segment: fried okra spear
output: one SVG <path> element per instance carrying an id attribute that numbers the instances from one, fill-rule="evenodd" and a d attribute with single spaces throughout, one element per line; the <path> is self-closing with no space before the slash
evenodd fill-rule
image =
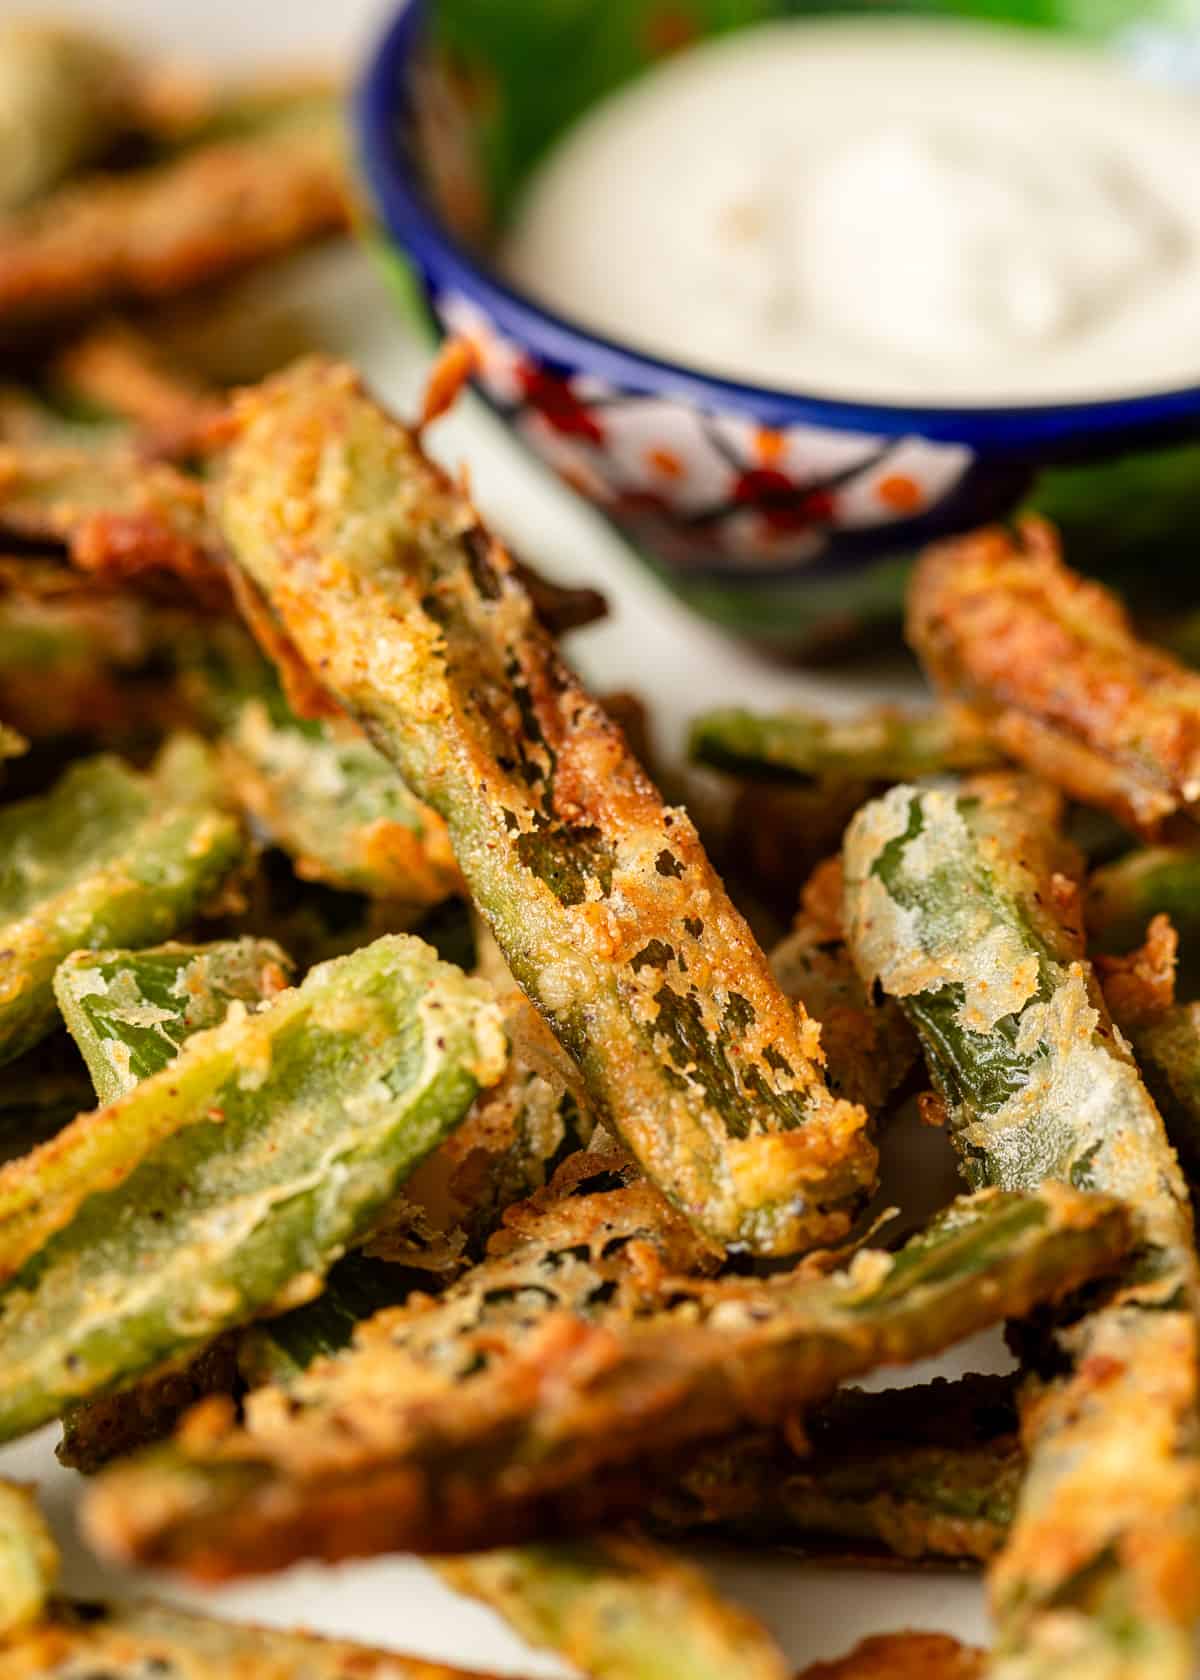
<path id="1" fill-rule="evenodd" d="M 449 1585 L 492 1606 L 529 1643 L 550 1648 L 595 1680 L 711 1680 L 788 1680 L 789 1668 L 765 1629 L 748 1613 L 723 1600 L 698 1570 L 644 1540 L 624 1537 L 597 1537 L 586 1540 L 467 1555 L 444 1562 L 438 1570 Z"/>
<path id="2" fill-rule="evenodd" d="M 1098 956 L 1097 966 L 1113 1018 L 1130 1043 L 1147 1084 L 1159 1107 L 1170 1137 L 1194 1191 L 1200 1179 L 1200 1002 L 1177 1003 L 1175 994 L 1178 935 L 1167 915 L 1159 913 L 1150 921 L 1145 942 L 1124 956 Z"/>
<path id="3" fill-rule="evenodd" d="M 239 824 L 214 803 L 212 765 L 202 742 L 180 736 L 165 748 L 150 774 L 139 774 L 114 758 L 100 757 L 72 765 L 49 794 L 5 806 L 0 814 L 0 1062 L 11 1060 L 50 1031 L 58 1017 L 52 986 L 57 965 L 76 948 L 151 941 L 170 935 L 200 909 L 245 855 Z"/>
<path id="4" fill-rule="evenodd" d="M 0 1480 L 0 1664 L 3 1660 L 5 1641 L 39 1619 L 57 1579 L 60 1556 L 31 1488 Z"/>
<path id="5" fill-rule="evenodd" d="M 771 1280 L 697 1277 L 714 1258 L 650 1186 L 604 1156 L 579 1155 L 566 1162 L 549 1188 L 509 1215 L 486 1260 L 436 1301 L 411 1300 L 361 1326 L 353 1347 L 281 1389 L 262 1389 L 248 1396 L 244 1426 L 217 1402 L 187 1420 L 175 1443 L 107 1471 L 93 1488 L 86 1510 L 87 1532 L 103 1552 L 213 1579 L 281 1567 L 304 1556 L 339 1557 L 395 1549 L 460 1551 L 583 1530 L 646 1505 L 648 1488 L 675 1453 L 731 1432 L 751 1417 L 764 1424 L 824 1396 L 840 1381 L 884 1362 L 922 1357 L 1011 1311 L 1054 1298 L 1115 1263 L 1127 1240 L 1127 1219 L 1117 1204 L 1053 1186 L 1031 1196 L 994 1193 L 959 1201 L 894 1255 L 862 1250 L 848 1270 L 826 1277 L 806 1268 Z"/>
<path id="6" fill-rule="evenodd" d="M 1019 1442 L 1014 1378 L 974 1376 L 879 1392 L 844 1389 L 794 1429 L 745 1433 L 706 1449 L 681 1471 L 675 1483 L 654 1492 L 646 1521 L 657 1536 L 700 1538 L 706 1529 L 756 1544 L 780 1544 L 814 1556 L 944 1562 L 987 1562 L 1000 1550 L 1010 1525 L 1024 1465 Z"/>
<path id="7" fill-rule="evenodd" d="M 419 940 L 397 935 L 313 970 L 302 984 L 252 1015 L 235 1009 L 222 1025 L 194 1034 L 167 1066 L 103 1109 L 81 1116 L 48 1144 L 0 1170 L 0 1436 L 11 1437 L 57 1415 L 67 1405 L 199 1349 L 228 1328 L 312 1296 L 330 1265 L 369 1230 L 373 1219 L 416 1165 L 459 1121 L 480 1089 L 500 1076 L 507 1057 L 499 1009 L 483 987 L 440 961 Z"/>
<path id="8" fill-rule="evenodd" d="M 1137 848 L 1093 871 L 1088 878 L 1084 903 L 1085 920 L 1091 946 L 1106 954 L 1122 954 L 1141 943 L 1154 916 L 1165 913 L 1184 942 L 1185 950 L 1193 942 L 1200 947 L 1200 846 L 1160 845 Z"/>
<path id="9" fill-rule="evenodd" d="M 905 1632 L 867 1637 L 861 1641 L 846 1657 L 828 1662 L 818 1662 L 805 1669 L 797 1680 L 981 1680 L 986 1666 L 985 1654 L 977 1648 L 963 1645 L 953 1638 L 939 1633 Z"/>
<path id="10" fill-rule="evenodd" d="M 197 143 L 145 169 L 99 174 L 66 185 L 0 220 L 0 337 L 7 337 L 129 299 L 156 299 L 221 278 L 320 237 L 345 230 L 351 216 L 351 192 L 336 98 L 315 98 L 309 87 L 299 89 L 295 98 L 268 102 L 244 130 L 197 136 Z"/>
<path id="11" fill-rule="evenodd" d="M 1162 649 L 1138 638 L 1119 600 L 1099 584 L 1081 578 L 1063 563 L 1054 530 L 1040 519 L 1028 518 L 1015 538 L 997 527 L 931 547 L 921 558 L 909 587 L 907 637 L 945 703 L 958 705 L 999 751 L 1055 784 L 1079 801 L 1103 807 L 1136 832 L 1153 838 L 1176 813 L 1190 813 L 1200 799 L 1200 676 Z"/>
<path id="12" fill-rule="evenodd" d="M 315 1635 L 223 1622 L 170 1606 L 146 1602 L 128 1605 L 56 1600 L 43 1620 L 24 1633 L 0 1644 L 0 1669 L 7 1680 L 110 1680 L 149 1680 L 152 1675 L 171 1680 L 352 1680 L 489 1680 L 436 1662 Z"/>
<path id="13" fill-rule="evenodd" d="M 832 776 L 873 781 L 905 781 L 944 772 L 994 769 L 1003 758 L 980 728 L 950 709 L 913 714 L 885 706 L 853 716 L 835 718 L 800 710 L 761 715 L 738 707 L 715 710 L 696 719 L 690 731 L 689 750 L 694 761 L 749 777 L 805 783 Z"/>
<path id="14" fill-rule="evenodd" d="M 999 776 L 957 793 L 898 787 L 858 813 L 845 844 L 847 933 L 863 977 L 900 1000 L 918 1031 L 970 1184 L 1017 1190 L 1058 1180 L 1122 1195 L 1135 1213 L 1139 1245 L 1114 1287 L 1074 1321 L 1048 1335 L 1046 1381 L 1030 1379 L 1022 1424 L 1028 1467 L 1008 1541 L 989 1578 L 1001 1638 L 994 1672 L 1011 1680 L 1053 1675 L 1185 1677 L 1191 1673 L 1192 1632 L 1200 1614 L 1200 1466 L 1198 1449 L 1197 1264 L 1187 1192 L 1163 1123 L 1083 957 L 1072 860 L 1043 797 L 1019 777 Z"/>
<path id="15" fill-rule="evenodd" d="M 611 722 L 559 659 L 503 549 L 485 532 L 465 495 L 427 462 L 415 437 L 370 402 L 348 367 L 312 358 L 241 397 L 215 506 L 229 547 L 310 666 L 447 824 L 460 867 L 514 974 L 581 1066 L 598 1112 L 613 1123 L 655 1181 L 714 1241 L 769 1255 L 838 1239 L 874 1174 L 875 1158 L 862 1111 L 832 1098 L 821 1076 L 816 1029 L 783 997 L 682 810 L 666 808 Z"/>

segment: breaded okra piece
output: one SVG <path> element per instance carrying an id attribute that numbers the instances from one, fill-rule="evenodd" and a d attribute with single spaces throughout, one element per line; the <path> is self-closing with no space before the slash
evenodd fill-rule
<path id="1" fill-rule="evenodd" d="M 281 102 L 257 128 L 200 143 L 146 169 L 101 175 L 71 183 L 0 222 L 0 336 L 7 337 L 130 299 L 157 299 L 237 272 L 303 244 L 347 228 L 351 212 L 351 195 L 340 116 L 334 99 L 314 100 L 307 91 L 293 103 Z"/>
<path id="2" fill-rule="evenodd" d="M 55 391 L 71 404 L 92 413 L 108 415 L 130 423 L 160 447 L 186 449 L 191 442 L 204 440 L 224 409 L 224 397 L 217 388 L 192 369 L 183 367 L 155 337 L 116 316 L 98 322 L 55 355 L 49 374 Z"/>
<path id="3" fill-rule="evenodd" d="M 988 1562 L 1000 1550 L 1010 1525 L 1024 1465 L 1017 1432 L 1015 1379 L 975 1376 L 879 1392 L 844 1389 L 792 1431 L 753 1432 L 711 1447 L 686 1466 L 672 1486 L 655 1493 L 647 1519 L 655 1534 L 696 1538 L 713 1529 L 746 1542 L 781 1544 L 817 1557 L 831 1555 L 941 1562 Z"/>
<path id="4" fill-rule="evenodd" d="M 131 124 L 139 76 L 133 63 L 119 48 L 99 35 L 59 22 L 10 18 L 0 28 L 0 211 L 7 212 L 20 208 L 105 151 Z"/>
<path id="5" fill-rule="evenodd" d="M 150 943 L 173 933 L 205 903 L 244 856 L 244 841 L 237 822 L 214 803 L 212 770 L 207 749 L 195 739 L 180 736 L 166 747 L 149 774 L 139 774 L 114 758 L 98 757 L 70 767 L 50 793 L 0 808 L 0 1061 L 9 1061 L 43 1037 L 57 1020 L 52 978 L 60 962 L 75 949 L 117 943 Z"/>
<path id="6" fill-rule="evenodd" d="M 175 1443 L 107 1471 L 93 1488 L 85 1511 L 87 1532 L 104 1554 L 185 1570 L 196 1578 L 215 1579 L 278 1568 L 307 1555 L 334 1558 L 397 1549 L 456 1552 L 593 1529 L 603 1520 L 645 1508 L 653 1481 L 667 1473 L 672 1454 L 736 1430 L 751 1417 L 763 1425 L 827 1395 L 840 1381 L 885 1362 L 924 1357 L 1003 1315 L 1054 1299 L 1112 1266 L 1127 1242 L 1128 1221 L 1117 1203 L 1053 1186 L 1029 1195 L 997 1192 L 960 1200 L 894 1255 L 862 1250 L 848 1269 L 825 1277 L 805 1268 L 771 1280 L 696 1277 L 707 1253 L 652 1187 L 600 1156 L 576 1155 L 547 1190 L 510 1214 L 484 1262 L 436 1301 L 416 1300 L 370 1319 L 347 1352 L 320 1363 L 284 1389 L 264 1388 L 248 1396 L 243 1424 L 219 1401 L 186 1421 Z"/>
<path id="7" fill-rule="evenodd" d="M 761 715 L 742 708 L 724 708 L 704 714 L 692 723 L 689 740 L 690 757 L 711 767 L 758 779 L 807 782 L 833 776 L 876 782 L 905 781 L 947 772 L 992 769 L 1003 759 L 982 730 L 950 708 L 916 714 L 890 707 L 881 707 L 842 719 L 800 710 Z"/>
<path id="8" fill-rule="evenodd" d="M 918 1031 L 970 1184 L 1017 1190 L 1059 1180 L 1124 1196 L 1137 1222 L 1138 1248 L 1113 1288 L 1067 1326 L 1047 1331 L 1045 1383 L 1030 1378 L 1022 1424 L 1029 1465 L 1008 1542 L 990 1573 L 991 1592 L 1001 1638 L 993 1669 L 1007 1680 L 1191 1675 L 1193 1630 L 1200 1616 L 1200 1464 L 1198 1460 L 1197 1267 L 1188 1194 L 1160 1117 L 1084 958 L 1072 861 L 1042 803 L 1021 777 L 999 776 L 956 793 L 899 787 L 858 813 L 845 845 L 847 935 L 863 976 L 900 1000 Z"/>
<path id="9" fill-rule="evenodd" d="M 444 964 L 418 940 L 398 935 L 323 966 L 264 1008 L 192 1036 L 171 1064 L 104 1109 L 81 1116 L 47 1145 L 0 1171 L 0 1439 L 31 1429 L 77 1401 L 198 1349 L 232 1326 L 313 1296 L 332 1263 L 359 1238 L 416 1164 L 457 1124 L 480 1089 L 500 1076 L 507 1056 L 499 1009 L 482 986 Z"/>
<path id="10" fill-rule="evenodd" d="M 191 1034 L 223 1023 L 233 1002 L 249 1007 L 268 1002 L 286 987 L 291 964 L 273 941 L 244 939 L 202 946 L 170 945 L 139 952 L 74 953 L 55 973 L 56 998 L 92 1073 L 99 1101 L 109 1103 L 170 1064 Z M 182 1366 L 147 1375 L 113 1392 L 70 1405 L 63 1414 L 63 1436 L 57 1452 L 61 1463 L 87 1472 L 169 1434 L 186 1408 L 209 1393 L 233 1391 L 239 1380 L 241 1341 L 233 1332 L 220 1338 Z M 372 1264 L 348 1257 L 336 1263 L 318 1300 L 270 1321 L 271 1349 L 290 1347 L 300 1331 L 292 1321 L 311 1314 L 328 1332 L 353 1310 L 359 1318 L 402 1297 L 395 1268 L 377 1267 L 390 1275 L 390 1292 L 371 1297 L 357 1281 L 358 1268 Z"/>
<path id="11" fill-rule="evenodd" d="M 59 1562 L 58 1551 L 32 1489 L 6 1481 L 0 1481 L 0 1667 L 4 1664 L 5 1642 L 38 1620 L 57 1581 Z"/>
<path id="12" fill-rule="evenodd" d="M 958 705 L 999 750 L 1084 803 L 1099 805 L 1145 837 L 1154 837 L 1175 813 L 1188 813 L 1200 799 L 1200 676 L 1161 648 L 1138 639 L 1120 601 L 1104 587 L 1073 572 L 1063 563 L 1053 528 L 1030 516 L 1015 537 L 997 526 L 937 545 L 923 554 L 909 587 L 907 636 L 944 702 Z"/>
<path id="13" fill-rule="evenodd" d="M 1200 1002 L 1177 1003 L 1175 997 L 1178 938 L 1170 919 L 1161 912 L 1151 920 L 1144 943 L 1123 957 L 1099 956 L 1097 966 L 1112 1017 L 1129 1041 L 1148 1086 L 1162 1113 L 1168 1134 L 1194 1191 L 1200 1176 Z"/>
<path id="14" fill-rule="evenodd" d="M 0 714 L 34 743 L 70 735 L 104 744 L 144 740 L 185 720 L 170 680 L 172 650 L 197 638 L 199 619 L 188 611 L 103 587 L 61 563 L 14 556 L 0 558 Z"/>
<path id="15" fill-rule="evenodd" d="M 234 706 L 219 747 L 222 771 L 231 799 L 246 813 L 258 831 L 290 855 L 298 876 L 405 906 L 414 919 L 462 889 L 462 882 L 442 819 L 413 796 L 393 765 L 349 721 L 299 720 L 291 710 L 268 673 L 258 694 L 247 694 Z"/>
<path id="16" fill-rule="evenodd" d="M 91 1074 L 100 1104 L 112 1103 L 132 1090 L 140 1080 L 166 1068 L 193 1032 L 222 1024 L 234 1002 L 250 1008 L 271 1000 L 288 986 L 292 964 L 275 942 L 248 938 L 200 945 L 174 943 L 142 950 L 76 951 L 64 960 L 54 975 L 54 997 Z"/>
<path id="17" fill-rule="evenodd" d="M 726 1680 L 788 1680 L 789 1667 L 765 1628 L 747 1612 L 722 1599 L 700 1571 L 640 1538 L 597 1537 L 584 1540 L 471 1554 L 444 1561 L 438 1570 L 449 1585 L 492 1606 L 530 1644 L 551 1649 L 595 1680 Z"/>
<path id="18" fill-rule="evenodd" d="M 168 460 L 146 459 L 133 435 L 102 428 L 76 428 L 69 435 L 0 442 L 0 531 L 19 540 L 61 544 L 80 570 L 117 583 L 149 573 L 167 573 L 182 579 L 205 605 L 227 607 L 228 594 L 206 508 L 203 481 Z"/>
<path id="19" fill-rule="evenodd" d="M 1083 909 L 1090 945 L 1102 953 L 1123 953 L 1142 943 L 1153 917 L 1166 913 L 1187 947 L 1191 942 L 1200 946 L 1200 846 L 1160 845 L 1137 848 L 1093 871 L 1088 878 Z"/>
<path id="20" fill-rule="evenodd" d="M 858 975 L 841 933 L 841 859 L 835 858 L 818 867 L 803 891 L 802 907 L 789 934 L 769 953 L 772 972 L 786 995 L 801 1004 L 810 1017 L 820 1022 L 826 1081 L 835 1095 L 863 1106 L 877 1120 L 919 1059 L 919 1043 L 897 1002 L 889 997 L 873 997 Z M 831 890 L 836 893 L 836 915 L 830 918 L 822 902 Z"/>
<path id="21" fill-rule="evenodd" d="M 25 1633 L 0 1646 L 0 1663 L 5 1680 L 98 1680 L 149 1680 L 152 1675 L 176 1680 L 355 1680 L 490 1680 L 435 1662 L 310 1634 L 224 1622 L 170 1606 L 144 1602 L 124 1606 L 62 1600 L 53 1602 L 45 1619 Z"/>
<path id="22" fill-rule="evenodd" d="M 907 1631 L 894 1634 L 875 1635 L 862 1640 L 845 1658 L 815 1663 L 803 1671 L 797 1680 L 982 1680 L 986 1663 L 985 1653 L 944 1634 Z"/>
<path id="23" fill-rule="evenodd" d="M 217 498 L 219 522 L 233 553 L 310 666 L 447 824 L 460 867 L 515 976 L 581 1066 L 599 1116 L 611 1121 L 654 1180 L 714 1241 L 764 1254 L 786 1253 L 841 1237 L 875 1172 L 862 1110 L 831 1097 L 820 1072 L 815 1030 L 782 995 L 682 810 L 666 807 L 613 724 L 559 659 L 502 547 L 485 531 L 466 496 L 426 460 L 415 437 L 372 404 L 349 368 L 314 357 L 242 396 Z"/>

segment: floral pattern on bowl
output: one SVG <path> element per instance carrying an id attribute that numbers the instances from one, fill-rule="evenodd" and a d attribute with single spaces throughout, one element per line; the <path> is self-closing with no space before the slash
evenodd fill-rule
<path id="1" fill-rule="evenodd" d="M 964 445 L 936 443 L 916 436 L 892 437 L 802 424 L 773 430 L 737 414 L 705 410 L 686 400 L 623 390 L 594 377 L 550 369 L 499 332 L 482 309 L 463 293 L 447 292 L 432 299 L 442 328 L 470 343 L 476 352 L 479 382 L 490 400 L 559 477 L 600 506 L 633 539 L 683 569 L 740 573 L 791 570 L 826 557 L 838 532 L 858 532 L 930 518 L 959 490 L 974 458 Z"/>

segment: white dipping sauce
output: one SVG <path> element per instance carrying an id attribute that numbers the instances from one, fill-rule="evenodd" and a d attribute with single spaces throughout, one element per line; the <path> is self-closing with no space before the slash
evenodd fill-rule
<path id="1" fill-rule="evenodd" d="M 1103 56 L 1031 32 L 950 22 L 877 19 L 765 23 L 687 50 L 587 112 L 536 171 L 500 253 L 504 275 L 545 304 L 604 335 L 711 372 L 763 385 L 868 401 L 981 403 L 1080 400 L 1178 387 L 1200 379 L 1200 100 L 1145 84 Z"/>

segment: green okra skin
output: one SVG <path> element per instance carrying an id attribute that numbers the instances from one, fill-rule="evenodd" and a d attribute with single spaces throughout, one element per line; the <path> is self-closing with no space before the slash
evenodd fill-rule
<path id="1" fill-rule="evenodd" d="M 37 1621 L 57 1580 L 59 1561 L 58 1551 L 31 1488 L 0 1480 L 0 1641 L 5 1641 Z"/>
<path id="2" fill-rule="evenodd" d="M 221 1024 L 234 1002 L 253 1009 L 286 988 L 292 968 L 287 955 L 272 941 L 247 938 L 206 944 L 171 943 L 142 950 L 76 951 L 55 972 L 54 993 L 64 1019 L 87 1065 L 100 1103 L 109 1104 L 131 1091 L 140 1080 L 166 1068 L 192 1033 Z"/>
<path id="3" fill-rule="evenodd" d="M 407 1680 L 490 1680 L 436 1662 L 315 1635 L 222 1621 L 152 1601 L 116 1604 L 55 1599 L 42 1621 L 5 1644 L 0 1654 L 5 1680 L 99 1680 L 149 1680 L 152 1675 L 178 1680 L 251 1680 Z"/>
<path id="4" fill-rule="evenodd" d="M 1060 847 L 1029 787 L 1015 777 L 959 793 L 897 787 L 856 816 L 845 844 L 847 936 L 863 977 L 899 999 L 919 1032 L 969 1182 L 1019 1190 L 1054 1179 L 1122 1195 L 1136 1212 L 1139 1245 L 1113 1292 L 1059 1333 L 1056 1357 L 1068 1370 L 1041 1386 L 1031 1382 L 1025 1432 L 1028 1466 L 1009 1540 L 991 1572 L 991 1592 L 1000 1632 L 994 1672 L 1008 1680 L 1070 1675 L 1187 1679 L 1200 1603 L 1200 1491 L 1197 1456 L 1197 1269 L 1187 1192 L 1159 1113 L 1085 963 Z"/>
<path id="5" fill-rule="evenodd" d="M 815 1060 L 812 1029 L 783 997 L 682 811 L 665 807 L 612 723 L 563 665 L 503 551 L 482 528 L 467 498 L 428 463 L 414 438 L 369 401 L 348 368 L 313 357 L 242 397 L 215 504 L 231 552 L 267 600 L 303 657 L 447 826 L 460 869 L 518 980 L 580 1065 L 599 1115 L 611 1121 L 656 1183 L 715 1241 L 764 1253 L 786 1253 L 841 1237 L 873 1176 L 876 1161 L 862 1112 L 831 1097 Z"/>
<path id="6" fill-rule="evenodd" d="M 449 1585 L 493 1607 L 528 1643 L 551 1649 L 596 1680 L 719 1680 L 786 1680 L 790 1670 L 773 1639 L 755 1618 L 722 1599 L 701 1572 L 644 1540 L 621 1537 L 597 1538 L 466 1555 L 441 1562 L 439 1572 Z"/>
<path id="7" fill-rule="evenodd" d="M 1140 944 L 1153 917 L 1165 912 L 1180 935 L 1186 955 L 1188 945 L 1200 941 L 1200 847 L 1179 845 L 1157 845 L 1138 848 L 1090 873 L 1085 894 L 1085 914 L 1090 943 L 1099 952 L 1121 954 Z"/>
<path id="8" fill-rule="evenodd" d="M 199 741 L 179 736 L 166 747 L 149 775 L 138 774 L 114 758 L 100 757 L 72 766 L 48 794 L 0 809 L 0 1061 L 11 1060 L 47 1034 L 57 1017 L 52 978 L 60 962 L 77 948 L 153 942 L 171 934 L 206 902 L 245 855 L 239 824 L 212 802 L 209 754 Z"/>
<path id="9" fill-rule="evenodd" d="M 647 1519 L 656 1535 L 697 1537 L 706 1530 L 757 1544 L 775 1543 L 813 1555 L 891 1556 L 913 1561 L 986 1563 L 1000 1550 L 1010 1524 L 1023 1469 L 1012 1378 L 970 1377 L 878 1392 L 844 1389 L 803 1420 L 803 1432 L 751 1432 L 709 1448 L 688 1465 L 669 1488 L 654 1493 Z"/>
<path id="10" fill-rule="evenodd" d="M 762 779 L 806 782 L 837 775 L 861 780 L 893 782 L 956 771 L 988 770 L 1004 762 L 989 741 L 949 709 L 912 714 L 883 706 L 845 719 L 799 710 L 764 715 L 741 708 L 714 709 L 693 721 L 688 748 L 693 760 L 721 770 Z"/>
<path id="11" fill-rule="evenodd" d="M 351 1345 L 356 1327 L 381 1309 L 399 1304 L 412 1289 L 414 1274 L 403 1266 L 355 1252 L 342 1258 L 328 1274 L 321 1294 L 312 1301 L 249 1327 L 239 1338 L 237 1361 L 240 1373 L 251 1388 L 274 1384 L 285 1387 L 318 1360 L 333 1356 Z"/>
<path id="12" fill-rule="evenodd" d="M 267 1007 L 192 1036 L 174 1061 L 113 1104 L 78 1119 L 50 1143 L 0 1174 L 0 1438 L 12 1437 L 58 1414 L 63 1407 L 193 1351 L 231 1327 L 312 1295 L 329 1267 L 365 1230 L 415 1165 L 456 1125 L 480 1089 L 499 1077 L 507 1058 L 500 1013 L 484 988 L 442 963 L 418 940 L 397 935 L 317 969 Z"/>
<path id="13" fill-rule="evenodd" d="M 305 1556 L 342 1557 L 396 1549 L 457 1552 L 586 1529 L 645 1506 L 648 1482 L 666 1454 L 735 1432 L 748 1418 L 775 1423 L 877 1364 L 924 1357 L 1010 1311 L 1056 1298 L 1117 1263 L 1130 1237 L 1120 1204 L 1053 1186 L 1031 1194 L 996 1192 L 961 1199 L 894 1255 L 863 1250 L 846 1272 L 815 1281 L 810 1274 L 711 1283 L 635 1265 L 647 1243 L 680 1241 L 646 1226 L 645 1186 L 608 1189 L 614 1172 L 595 1168 L 558 1203 L 542 1203 L 543 1230 L 518 1225 L 512 1240 L 437 1301 L 382 1314 L 359 1329 L 354 1346 L 282 1389 L 252 1394 L 244 1424 L 181 1434 L 174 1443 L 107 1471 L 93 1487 L 85 1510 L 86 1532 L 104 1555 L 178 1569 L 208 1581 L 283 1567 Z M 623 1231 L 620 1198 L 634 1199 Z"/>

